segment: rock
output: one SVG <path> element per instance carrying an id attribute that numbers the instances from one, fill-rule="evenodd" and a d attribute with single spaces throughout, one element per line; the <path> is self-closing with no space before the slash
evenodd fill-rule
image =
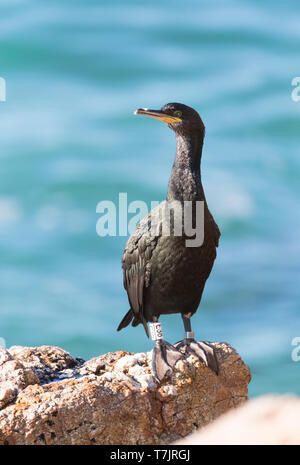
<path id="1" fill-rule="evenodd" d="M 84 362 L 82 359 L 75 359 L 67 352 L 61 348 L 49 346 L 43 346 L 35 348 L 18 346 L 13 346 L 9 349 L 9 353 L 15 358 L 22 363 L 24 367 L 31 369 L 42 383 L 48 382 L 57 378 L 68 377 L 68 372 L 73 375 L 80 364 Z M 75 370 L 70 370 L 70 368 L 75 368 Z"/>
<path id="2" fill-rule="evenodd" d="M 197 444 L 204 445 L 294 445 L 300 445 L 300 432 L 299 428 L 300 408 L 300 399 L 296 397 L 287 395 L 275 396 L 268 395 L 250 401 L 236 410 L 228 412 L 210 425 L 178 442 L 175 444 L 185 446 Z"/>
<path id="3" fill-rule="evenodd" d="M 80 359 L 75 359 L 67 352 L 59 348 L 46 346 L 35 348 L 13 347 L 8 350 L 0 349 L 0 394 L 4 390 L 0 413 L 0 444 L 167 444 L 184 437 L 198 428 L 207 424 L 229 409 L 236 407 L 247 400 L 247 386 L 251 378 L 249 369 L 231 346 L 225 343 L 214 343 L 220 371 L 218 376 L 192 356 L 185 360 L 179 360 L 176 365 L 172 377 L 159 384 L 153 379 L 151 367 L 151 353 L 132 354 L 120 351 L 103 355 L 85 362 Z M 8 387 L 8 383 L 15 383 Z"/>
<path id="4" fill-rule="evenodd" d="M 26 386 L 40 382 L 31 369 L 26 367 L 12 356 L 10 353 L 3 348 L 0 348 L 0 409 L 1 409 L 14 400 L 19 392 L 23 390 Z"/>

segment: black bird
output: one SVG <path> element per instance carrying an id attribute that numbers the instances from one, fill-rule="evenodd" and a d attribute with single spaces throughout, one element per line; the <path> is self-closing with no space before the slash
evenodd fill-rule
<path id="1" fill-rule="evenodd" d="M 166 200 L 150 212 L 139 224 L 136 230 L 127 241 L 122 260 L 124 284 L 129 299 L 130 309 L 119 325 L 118 331 L 130 324 L 134 326 L 142 323 L 149 338 L 147 322 L 150 322 L 151 335 L 155 342 L 152 365 L 154 375 L 159 381 L 172 372 L 172 367 L 179 358 L 192 353 L 217 373 L 218 368 L 213 349 L 208 342 L 196 342 L 191 327 L 190 318 L 196 311 L 200 302 L 205 284 L 213 266 L 220 235 L 220 231 L 208 208 L 202 184 L 200 167 L 205 130 L 202 120 L 194 109 L 179 103 L 168 103 L 159 110 L 139 109 L 134 114 L 149 116 L 163 121 L 175 132 L 177 143 L 175 159 L 169 181 Z M 196 223 L 196 204 L 203 204 L 204 238 L 203 243 L 197 246 L 187 246 L 187 240 L 192 238 L 184 232 L 179 236 L 175 231 L 176 211 L 185 203 L 192 206 L 190 210 L 194 227 Z M 160 314 L 181 313 L 185 330 L 185 339 L 172 346 L 162 338 L 161 326 L 158 321 Z M 163 234 L 164 223 L 172 217 L 169 234 Z M 164 214 L 166 206 L 170 204 L 175 206 L 169 217 Z M 183 216 L 180 216 L 180 226 L 184 224 Z"/>

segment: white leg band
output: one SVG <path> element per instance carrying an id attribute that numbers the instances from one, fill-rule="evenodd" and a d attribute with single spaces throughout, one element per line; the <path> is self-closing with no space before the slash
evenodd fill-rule
<path id="1" fill-rule="evenodd" d="M 194 332 L 185 332 L 185 338 L 188 339 L 194 339 Z"/>
<path id="2" fill-rule="evenodd" d="M 161 323 L 157 322 L 153 323 L 151 323 L 149 324 L 150 328 L 151 337 L 153 341 L 160 340 L 163 338 L 162 328 Z"/>

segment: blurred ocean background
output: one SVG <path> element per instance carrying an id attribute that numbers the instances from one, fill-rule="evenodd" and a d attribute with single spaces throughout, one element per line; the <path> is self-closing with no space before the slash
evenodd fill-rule
<path id="1" fill-rule="evenodd" d="M 98 237 L 96 205 L 102 200 L 118 201 L 118 192 L 128 192 L 128 200 L 163 200 L 175 151 L 175 137 L 163 123 L 132 115 L 137 107 L 159 108 L 167 102 L 178 101 L 197 108 L 207 128 L 202 165 L 203 180 L 209 206 L 222 232 L 218 255 L 198 312 L 193 318 L 193 327 L 198 339 L 215 341 L 224 340 L 233 345 L 251 368 L 253 379 L 250 385 L 250 396 L 271 392 L 300 394 L 300 362 L 291 361 L 292 339 L 300 335 L 300 143 L 300 104 L 291 99 L 291 80 L 300 74 L 299 1 L 187 0 L 154 0 L 150 2 L 115 0 L 1 0 L 0 75 L 7 81 L 7 101 L 0 104 L 0 334 L 8 345 L 57 345 L 85 359 L 113 350 L 144 351 L 152 348 L 141 326 L 116 333 L 116 327 L 128 308 L 127 296 L 122 285 L 121 259 L 126 237 Z M 161 318 L 166 339 L 173 343 L 183 338 L 183 328 L 179 314 Z"/>

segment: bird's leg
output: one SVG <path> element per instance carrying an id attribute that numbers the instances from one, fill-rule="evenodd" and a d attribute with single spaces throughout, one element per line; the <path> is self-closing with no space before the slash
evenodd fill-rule
<path id="1" fill-rule="evenodd" d="M 191 323 L 190 319 L 191 315 L 189 314 L 187 315 L 182 315 L 185 331 L 185 336 L 183 341 L 180 341 L 175 344 L 174 347 L 182 352 L 185 356 L 189 356 L 191 354 L 197 357 L 200 361 L 204 362 L 206 366 L 210 367 L 218 375 L 218 365 L 214 350 L 214 349 L 210 343 L 206 341 L 195 341 L 194 334 L 191 329 Z"/>
<path id="2" fill-rule="evenodd" d="M 154 376 L 158 382 L 162 381 L 165 376 L 170 376 L 172 373 L 172 368 L 175 364 L 182 356 L 181 352 L 179 351 L 166 341 L 163 340 L 162 330 L 160 322 L 155 321 L 155 322 L 150 323 L 150 330 L 152 339 L 155 343 L 152 354 L 152 368 Z"/>

